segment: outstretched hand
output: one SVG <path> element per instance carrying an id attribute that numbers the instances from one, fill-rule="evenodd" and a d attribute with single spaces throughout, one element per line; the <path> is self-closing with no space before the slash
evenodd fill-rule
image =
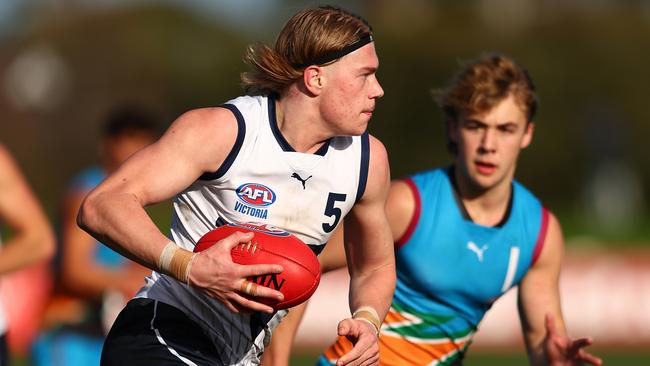
<path id="1" fill-rule="evenodd" d="M 351 318 L 347 318 L 338 323 L 338 335 L 346 337 L 353 345 L 353 349 L 338 360 L 336 366 L 348 365 L 353 366 L 367 366 L 379 364 L 379 348 L 377 335 L 374 326 L 368 322 Z"/>
<path id="2" fill-rule="evenodd" d="M 545 317 L 545 323 L 547 334 L 544 343 L 544 349 L 547 359 L 549 365 L 558 366 L 563 366 L 582 365 L 586 363 L 593 365 L 601 365 L 603 360 L 587 352 L 584 347 L 591 345 L 593 341 L 590 337 L 573 340 L 566 336 L 559 334 L 556 329 L 554 316 L 548 312 Z"/>
<path id="3" fill-rule="evenodd" d="M 269 313 L 273 313 L 273 308 L 255 300 L 261 298 L 267 298 L 282 301 L 283 297 L 282 293 L 267 287 L 255 285 L 253 294 L 246 292 L 248 282 L 245 278 L 271 273 L 280 273 L 283 269 L 281 265 L 273 264 L 241 265 L 232 261 L 231 251 L 235 246 L 249 241 L 254 237 L 252 233 L 235 232 L 212 246 L 200 252 L 193 263 L 190 275 L 190 282 L 193 287 L 199 288 L 209 296 L 220 301 L 235 313 L 257 311 Z"/>

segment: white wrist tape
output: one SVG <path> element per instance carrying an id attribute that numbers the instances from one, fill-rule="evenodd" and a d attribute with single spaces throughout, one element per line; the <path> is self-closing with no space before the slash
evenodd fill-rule
<path id="1" fill-rule="evenodd" d="M 181 248 L 173 242 L 170 241 L 165 247 L 161 253 L 158 263 L 159 269 L 164 273 L 169 274 L 178 280 L 189 285 L 189 276 L 193 261 L 198 253 L 193 253 Z"/>
<path id="2" fill-rule="evenodd" d="M 375 309 L 369 306 L 361 306 L 355 310 L 352 316 L 353 319 L 365 321 L 373 325 L 376 331 L 377 335 L 379 335 L 382 321 L 381 321 L 377 312 Z"/>
<path id="3" fill-rule="evenodd" d="M 159 259 L 158 264 L 159 269 L 164 272 L 169 272 L 170 265 L 174 254 L 179 248 L 174 242 L 171 241 L 167 243 L 162 252 Z"/>

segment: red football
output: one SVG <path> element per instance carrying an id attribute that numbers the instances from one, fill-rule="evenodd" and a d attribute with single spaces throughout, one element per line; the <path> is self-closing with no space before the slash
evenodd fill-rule
<path id="1" fill-rule="evenodd" d="M 283 268 L 283 273 L 263 275 L 248 278 L 248 280 L 263 286 L 270 287 L 283 293 L 285 299 L 281 302 L 264 298 L 256 298 L 256 300 L 271 306 L 276 310 L 292 307 L 305 301 L 315 292 L 320 280 L 320 268 L 318 258 L 307 245 L 295 236 L 287 232 L 269 225 L 247 223 L 243 224 L 227 224 L 210 231 L 201 238 L 193 249 L 195 253 L 206 249 L 237 231 L 244 232 L 253 232 L 254 235 L 250 243 L 241 244 L 233 248 L 231 252 L 233 261 L 241 265 L 256 264 L 280 264 Z"/>

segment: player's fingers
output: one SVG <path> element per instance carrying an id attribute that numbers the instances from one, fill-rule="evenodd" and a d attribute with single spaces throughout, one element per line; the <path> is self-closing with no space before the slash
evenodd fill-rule
<path id="1" fill-rule="evenodd" d="M 348 319 L 344 319 L 338 323 L 337 330 L 338 335 L 341 336 L 347 336 L 350 332 L 350 320 Z"/>
<path id="2" fill-rule="evenodd" d="M 270 314 L 274 312 L 273 308 L 265 304 L 258 302 L 251 298 L 247 298 L 243 296 L 236 293 L 232 293 L 234 294 L 230 297 L 232 301 L 238 304 L 238 306 L 248 311 L 261 312 L 268 313 Z"/>
<path id="3" fill-rule="evenodd" d="M 379 364 L 379 353 L 375 354 L 377 355 L 372 356 L 361 363 L 360 364 L 359 366 L 375 366 Z"/>
<path id="4" fill-rule="evenodd" d="M 253 239 L 254 233 L 250 232 L 241 232 L 237 231 L 228 236 L 220 241 L 220 246 L 216 246 L 224 249 L 222 250 L 230 250 L 236 246 L 240 244 L 244 244 L 248 243 Z"/>
<path id="5" fill-rule="evenodd" d="M 269 274 L 277 274 L 283 272 L 283 267 L 278 264 L 251 264 L 249 265 L 241 265 L 239 268 L 241 277 L 250 277 L 261 276 Z"/>
<path id="6" fill-rule="evenodd" d="M 254 297 L 268 298 L 280 301 L 284 300 L 284 295 L 278 291 L 265 286 L 258 285 L 257 283 L 244 279 L 241 283 L 239 287 L 240 292 L 249 296 Z"/>
<path id="7" fill-rule="evenodd" d="M 575 340 L 572 341 L 571 345 L 571 349 L 577 352 L 582 348 L 591 345 L 593 342 L 591 338 L 589 337 L 585 337 L 587 338 L 582 338 Z"/>
<path id="8" fill-rule="evenodd" d="M 354 344 L 352 350 L 339 359 L 337 365 L 349 365 L 354 366 L 365 365 L 367 360 L 378 356 L 379 348 L 378 348 L 376 336 L 368 329 L 361 328 L 353 319 L 346 319 L 339 324 L 339 328 L 349 326 L 346 337 Z"/>
<path id="9" fill-rule="evenodd" d="M 231 312 L 236 313 L 240 313 L 240 309 L 237 307 L 231 302 L 227 300 L 224 299 L 221 301 Z"/>
<path id="10" fill-rule="evenodd" d="M 545 313 L 545 324 L 548 335 L 552 337 L 556 335 L 556 331 L 553 314 L 549 313 Z"/>
<path id="11" fill-rule="evenodd" d="M 591 354 L 583 350 L 580 354 L 580 360 L 589 364 L 598 366 L 602 365 L 602 359 Z"/>
<path id="12" fill-rule="evenodd" d="M 362 366 L 371 366 L 378 365 L 379 359 L 379 351 L 378 346 L 371 344 L 354 363 L 355 365 Z"/>
<path id="13" fill-rule="evenodd" d="M 355 345 L 351 351 L 346 354 L 337 361 L 337 366 L 343 365 L 352 366 L 361 366 L 372 365 L 375 358 L 378 360 L 378 352 L 373 351 L 370 346 L 367 342 L 359 341 Z"/>

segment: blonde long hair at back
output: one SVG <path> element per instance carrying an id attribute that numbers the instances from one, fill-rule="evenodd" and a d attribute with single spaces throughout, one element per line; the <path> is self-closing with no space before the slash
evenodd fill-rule
<path id="1" fill-rule="evenodd" d="M 372 34 L 372 30 L 367 21 L 356 15 L 340 8 L 329 6 L 322 6 L 317 8 L 304 10 L 296 14 L 287 22 L 278 36 L 273 47 L 261 44 L 250 45 L 247 49 L 243 58 L 244 62 L 250 66 L 251 70 L 241 74 L 242 87 L 247 94 L 281 94 L 293 83 L 302 78 L 305 67 L 313 64 L 311 62 L 331 53 L 339 51 L 356 42 L 365 34 Z"/>

